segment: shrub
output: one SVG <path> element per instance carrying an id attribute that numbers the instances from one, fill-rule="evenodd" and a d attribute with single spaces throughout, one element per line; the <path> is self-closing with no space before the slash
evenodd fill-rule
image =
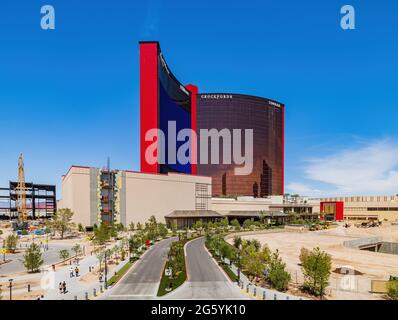
<path id="1" fill-rule="evenodd" d="M 389 297 L 390 298 L 394 300 L 398 300 L 398 280 L 391 280 L 387 282 L 387 294 Z"/>

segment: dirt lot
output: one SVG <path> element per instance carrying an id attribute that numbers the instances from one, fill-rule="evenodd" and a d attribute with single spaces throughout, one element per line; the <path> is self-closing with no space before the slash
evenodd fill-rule
<path id="1" fill-rule="evenodd" d="M 301 248 L 304 247 L 311 249 L 318 246 L 332 256 L 332 270 L 344 266 L 350 266 L 364 274 L 352 276 L 348 279 L 341 274 L 333 271 L 328 289 L 328 299 L 382 299 L 383 295 L 370 293 L 371 281 L 373 279 L 387 280 L 390 275 L 398 275 L 398 255 L 377 253 L 347 248 L 343 246 L 343 241 L 367 237 L 378 236 L 383 237 L 383 241 L 387 241 L 398 242 L 398 226 L 392 226 L 387 224 L 380 227 L 374 228 L 357 228 L 353 226 L 347 229 L 340 226 L 333 229 L 311 232 L 297 232 L 293 231 L 278 233 L 274 233 L 251 236 L 244 236 L 243 239 L 257 239 L 263 244 L 268 244 L 271 250 L 278 249 L 292 276 L 292 282 L 303 283 L 303 278 L 299 264 L 299 256 Z M 343 285 L 349 281 L 349 285 Z"/>

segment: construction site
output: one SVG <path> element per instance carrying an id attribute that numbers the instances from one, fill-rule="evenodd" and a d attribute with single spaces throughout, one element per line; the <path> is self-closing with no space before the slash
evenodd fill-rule
<path id="1" fill-rule="evenodd" d="M 398 276 L 398 225 L 393 223 L 385 223 L 375 228 L 366 228 L 359 226 L 351 226 L 341 223 L 339 225 L 326 230 L 312 231 L 306 229 L 288 228 L 283 232 L 251 235 L 242 236 L 243 239 L 258 239 L 262 245 L 267 244 L 271 250 L 278 250 L 292 277 L 293 282 L 299 287 L 304 281 L 299 259 L 301 248 L 311 249 L 318 247 L 332 256 L 332 272 L 326 298 L 333 300 L 345 300 L 356 299 L 377 300 L 385 298 L 385 282 L 391 278 Z"/>
<path id="2" fill-rule="evenodd" d="M 0 220 L 7 221 L 12 224 L 14 230 L 21 229 L 27 229 L 29 226 L 28 221 L 38 220 L 39 221 L 44 221 L 52 217 L 55 213 L 57 209 L 56 189 L 56 185 L 38 184 L 25 181 L 25 169 L 23 155 L 21 154 L 18 160 L 18 181 L 10 181 L 8 187 L 0 187 Z"/>

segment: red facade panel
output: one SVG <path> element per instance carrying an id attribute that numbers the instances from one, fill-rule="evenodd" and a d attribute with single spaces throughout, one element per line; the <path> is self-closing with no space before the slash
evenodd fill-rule
<path id="1" fill-rule="evenodd" d="M 191 94 L 191 128 L 196 134 L 197 132 L 197 116 L 196 118 L 197 110 L 197 103 L 196 105 L 198 91 L 198 87 L 194 85 L 190 84 L 186 86 L 185 86 L 187 90 L 189 90 Z M 197 173 L 197 135 L 194 135 L 191 140 L 192 144 L 192 154 L 191 173 L 192 175 L 196 175 Z"/>
<path id="2" fill-rule="evenodd" d="M 158 43 L 140 43 L 140 164 L 141 172 L 152 173 L 158 173 L 158 163 L 152 164 L 148 163 L 145 158 L 145 152 L 148 146 L 150 146 L 153 142 L 149 141 L 145 141 L 145 136 L 148 130 L 158 128 Z"/>
<path id="3" fill-rule="evenodd" d="M 343 221 L 344 219 L 344 202 L 340 201 L 337 201 L 333 202 L 320 202 L 320 207 L 321 219 L 324 219 L 324 215 L 327 214 L 333 213 L 335 217 L 335 221 Z M 325 212 L 325 208 L 327 205 L 329 209 L 328 212 Z M 331 206 L 332 208 L 333 206 L 333 212 L 329 212 Z"/>

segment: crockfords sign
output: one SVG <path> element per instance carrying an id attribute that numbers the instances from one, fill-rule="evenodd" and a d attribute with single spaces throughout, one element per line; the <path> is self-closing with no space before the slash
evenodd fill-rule
<path id="1" fill-rule="evenodd" d="M 233 97 L 232 95 L 228 94 L 202 94 L 201 97 L 201 99 L 232 99 Z"/>

